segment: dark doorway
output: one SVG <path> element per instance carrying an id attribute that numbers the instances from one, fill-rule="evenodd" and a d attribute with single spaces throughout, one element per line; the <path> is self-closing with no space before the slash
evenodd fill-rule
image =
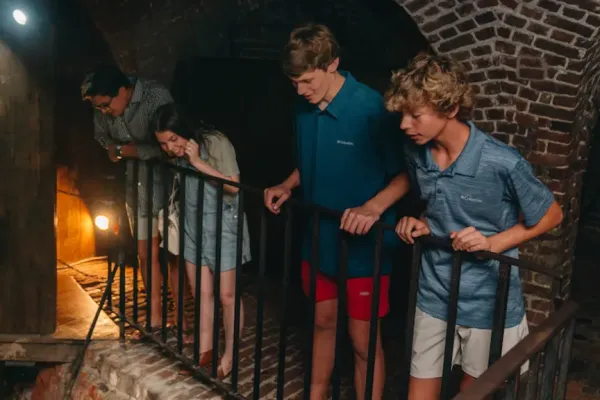
<path id="1" fill-rule="evenodd" d="M 583 186 L 580 209 L 579 231 L 577 238 L 573 271 L 572 293 L 579 301 L 586 302 L 592 300 L 597 291 L 597 283 L 600 278 L 600 270 L 597 266 L 597 248 L 600 243 L 600 124 L 596 124 L 591 133 L 591 140 L 588 164 L 583 180 Z M 600 297 L 598 301 L 600 307 Z"/>

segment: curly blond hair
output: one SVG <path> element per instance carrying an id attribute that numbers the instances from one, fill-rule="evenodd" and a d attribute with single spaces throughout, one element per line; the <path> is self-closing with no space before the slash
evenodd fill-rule
<path id="1" fill-rule="evenodd" d="M 407 68 L 394 72 L 391 79 L 391 87 L 385 92 L 385 103 L 388 110 L 394 112 L 412 112 L 421 107 L 429 107 L 441 115 L 446 115 L 454 111 L 457 105 L 459 109 L 457 115 L 458 119 L 469 120 L 473 106 L 473 97 L 472 90 L 468 82 L 463 67 L 455 61 L 448 57 L 435 55 L 427 53 L 419 53 L 411 62 Z"/>

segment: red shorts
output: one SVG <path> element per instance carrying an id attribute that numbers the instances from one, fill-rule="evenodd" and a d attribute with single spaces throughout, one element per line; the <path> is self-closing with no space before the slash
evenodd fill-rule
<path id="1" fill-rule="evenodd" d="M 370 321 L 373 294 L 372 294 L 374 278 L 370 277 L 364 278 L 349 278 L 346 283 L 347 296 L 348 316 L 353 319 L 365 321 Z M 316 302 L 337 299 L 337 282 L 333 279 L 317 272 L 316 283 Z M 380 279 L 380 296 L 378 317 L 382 319 L 389 311 L 389 295 L 390 279 L 389 275 L 383 275 Z M 302 261 L 301 268 L 302 284 L 305 295 L 310 296 L 310 264 L 306 261 Z"/>

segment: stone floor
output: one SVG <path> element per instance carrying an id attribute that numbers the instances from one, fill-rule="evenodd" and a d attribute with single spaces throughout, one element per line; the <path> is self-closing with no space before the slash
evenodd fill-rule
<path id="1" fill-rule="evenodd" d="M 580 313 L 576 328 L 573 350 L 573 358 L 566 398 L 570 400 L 600 400 L 600 294 L 596 301 L 590 301 L 585 304 Z M 278 292 L 273 290 L 273 283 L 268 292 L 265 302 L 261 373 L 261 399 L 275 399 L 276 388 L 279 327 Z M 180 365 L 176 362 L 169 362 L 153 347 L 146 345 L 114 345 L 121 346 L 120 351 L 125 350 L 129 361 L 135 371 L 141 363 L 143 370 L 160 370 L 164 377 L 186 388 L 185 394 L 195 390 L 199 393 L 204 393 L 199 398 L 208 398 L 209 389 L 183 373 Z M 256 331 L 256 286 L 245 276 L 242 292 L 245 299 L 246 315 L 246 326 L 240 346 L 240 381 L 239 392 L 251 399 Z M 300 399 L 303 391 L 303 335 L 296 326 L 289 326 L 287 338 L 285 387 L 285 399 Z M 392 338 L 385 341 L 388 371 L 385 399 L 396 399 L 405 398 L 404 381 L 400 375 L 399 364 L 402 360 L 401 339 L 394 340 L 393 335 L 386 335 L 384 326 L 384 335 Z M 75 270 L 69 270 L 71 274 L 91 296 L 94 300 L 99 301 L 106 286 L 106 263 L 95 262 L 78 265 Z M 353 399 L 351 371 L 347 366 L 352 362 L 348 359 L 342 372 L 341 399 Z M 127 307 L 128 316 L 132 313 L 133 270 L 128 267 L 126 285 L 128 302 Z M 103 353 L 109 355 L 110 349 L 95 346 L 90 356 L 97 363 Z M 135 378 L 123 377 L 124 383 L 120 383 L 119 376 L 105 371 L 110 379 L 122 386 L 132 384 Z M 118 305 L 117 291 L 118 287 L 118 275 L 114 287 L 114 307 Z M 187 299 L 186 306 L 192 316 L 193 304 L 191 299 Z M 144 307 L 144 293 L 140 291 L 139 306 Z M 140 321 L 145 321 L 145 313 L 141 307 Z M 298 313 L 289 317 L 297 320 L 303 318 Z M 172 305 L 169 317 L 174 319 Z M 131 389 L 138 393 L 144 389 Z M 113 364 L 121 362 L 113 360 Z"/>
<path id="2" fill-rule="evenodd" d="M 276 284 L 268 285 L 264 308 L 260 399 L 274 399 L 276 395 L 279 345 L 279 293 L 273 290 Z M 245 327 L 240 345 L 239 393 L 252 399 L 254 369 L 254 357 L 256 334 L 257 286 L 244 277 L 242 283 L 245 311 Z M 297 325 L 302 325 L 300 314 L 288 315 L 290 323 L 287 331 L 286 366 L 284 385 L 284 399 L 300 399 L 303 393 L 304 371 L 303 334 L 298 327 L 291 324 L 295 319 Z M 72 268 L 64 267 L 90 295 L 98 303 L 106 287 L 107 262 L 90 262 L 80 264 Z M 181 375 L 179 380 L 190 383 L 188 376 L 177 362 L 171 362 L 166 369 L 164 358 L 155 347 L 144 345 L 147 350 L 141 351 L 139 345 L 121 346 L 120 351 L 126 351 L 128 361 L 137 369 L 141 364 L 156 363 L 163 373 L 169 375 Z M 386 340 L 388 373 L 385 399 L 396 399 L 404 397 L 405 381 L 400 378 L 400 340 Z M 351 358 L 342 361 L 340 394 L 342 399 L 350 399 L 354 397 L 352 387 Z M 131 317 L 133 312 L 133 268 L 127 268 L 126 281 L 127 315 Z M 145 322 L 145 295 L 139 278 L 139 322 Z M 111 353 L 110 344 L 99 344 L 92 347 L 90 352 Z M 119 276 L 117 275 L 113 288 L 113 308 L 118 307 Z M 189 297 L 186 301 L 186 311 L 193 316 L 193 300 Z M 169 308 L 169 321 L 175 321 L 174 308 L 172 303 Z M 176 343 L 174 335 L 170 334 L 168 341 L 175 349 Z M 203 393 L 209 391 L 198 384 L 195 388 Z M 184 354 L 192 358 L 191 349 L 184 349 Z M 140 351 L 149 357 L 140 360 Z M 126 335 L 131 334 L 134 330 L 127 328 Z M 111 317 L 118 321 L 117 316 L 112 313 Z M 223 333 L 221 328 L 221 344 L 223 343 Z M 111 368 L 117 371 L 118 365 Z M 230 383 L 230 378 L 225 382 Z M 142 390 L 138 388 L 135 392 Z"/>

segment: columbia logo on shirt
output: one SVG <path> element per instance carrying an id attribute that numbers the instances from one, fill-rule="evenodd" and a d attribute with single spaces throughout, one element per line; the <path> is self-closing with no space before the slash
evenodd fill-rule
<path id="1" fill-rule="evenodd" d="M 337 140 L 337 144 L 339 144 L 349 146 L 354 146 L 354 143 L 349 141 L 339 140 Z"/>
<path id="2" fill-rule="evenodd" d="M 473 202 L 482 203 L 482 200 L 477 198 L 472 197 L 467 195 L 462 195 L 459 197 L 463 200 Z"/>

